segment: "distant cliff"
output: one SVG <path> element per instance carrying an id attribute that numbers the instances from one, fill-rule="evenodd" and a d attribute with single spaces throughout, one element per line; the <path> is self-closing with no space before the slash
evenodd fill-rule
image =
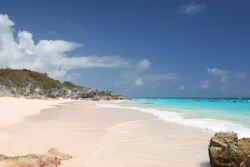
<path id="1" fill-rule="evenodd" d="M 90 98 L 93 100 L 114 100 L 123 99 L 124 97 L 120 95 L 116 94 L 111 91 L 107 90 L 102 90 L 90 88 L 86 88 L 81 86 L 78 86 L 68 81 L 62 83 L 49 77 L 47 73 L 41 73 L 32 71 L 25 69 L 19 70 L 7 68 L 0 70 L 0 97 L 6 96 L 9 97 L 23 97 L 33 99 L 61 98 L 70 99 L 81 99 Z"/>

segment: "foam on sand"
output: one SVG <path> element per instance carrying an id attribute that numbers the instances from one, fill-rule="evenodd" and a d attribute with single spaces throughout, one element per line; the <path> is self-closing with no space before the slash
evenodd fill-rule
<path id="1" fill-rule="evenodd" d="M 205 129 L 210 130 L 216 132 L 222 131 L 225 132 L 229 132 L 233 131 L 237 133 L 239 138 L 248 137 L 246 138 L 250 137 L 250 129 L 238 123 L 236 123 L 232 121 L 216 119 L 202 118 L 188 118 L 184 113 L 180 113 L 169 110 L 164 109 L 164 110 L 155 109 L 151 108 L 135 107 L 126 107 L 120 106 L 116 104 L 108 104 L 102 103 L 96 105 L 104 107 L 122 108 L 126 108 L 152 114 L 163 120 L 167 122 L 177 123 L 177 124 L 190 126 L 202 129 Z"/>

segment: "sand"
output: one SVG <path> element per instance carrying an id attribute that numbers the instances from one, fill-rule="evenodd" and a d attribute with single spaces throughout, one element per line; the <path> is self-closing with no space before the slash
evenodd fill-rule
<path id="1" fill-rule="evenodd" d="M 49 100 L 44 101 L 8 98 L 0 98 L 0 107 L 1 119 L 6 123 L 1 123 L 0 128 L 0 154 L 12 156 L 33 153 L 46 153 L 50 148 L 55 147 L 64 152 L 73 156 L 73 159 L 62 161 L 62 167 L 140 167 L 164 167 L 168 166 L 183 167 L 205 167 L 209 166 L 209 161 L 207 149 L 209 140 L 215 134 L 213 132 L 166 122 L 150 114 L 127 109 L 115 108 L 106 108 L 94 105 L 96 102 L 77 102 L 67 103 L 58 105 L 64 101 Z M 18 115 L 15 119 L 11 116 Z M 108 102 L 97 102 L 99 103 L 106 103 Z M 6 111 L 12 112 L 7 114 Z"/>
<path id="2" fill-rule="evenodd" d="M 0 122 L 0 126 L 4 126 L 13 124 L 24 121 L 22 119 L 28 115 L 40 114 L 39 113 L 42 109 L 49 108 L 53 108 L 53 106 L 68 102 L 73 102 L 73 100 L 65 99 L 60 99 L 56 100 L 52 99 L 48 100 L 30 99 L 19 98 L 1 97 L 0 100 L 0 115 L 1 113 Z"/>

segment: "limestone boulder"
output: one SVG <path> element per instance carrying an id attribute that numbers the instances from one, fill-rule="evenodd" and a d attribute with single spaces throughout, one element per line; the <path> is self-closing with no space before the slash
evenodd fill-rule
<path id="1" fill-rule="evenodd" d="M 57 91 L 52 91 L 54 92 L 50 92 L 48 96 L 49 97 L 54 98 L 56 98 L 60 97 L 60 93 Z"/>
<path id="2" fill-rule="evenodd" d="M 42 95 L 43 93 L 43 91 L 38 87 L 34 89 L 33 93 Z"/>
<path id="3" fill-rule="evenodd" d="M 71 97 L 71 92 L 72 94 L 71 90 L 67 89 L 65 90 L 64 90 L 63 94 L 63 98 L 67 99 Z"/>
<path id="4" fill-rule="evenodd" d="M 241 163 L 245 161 L 250 153 L 250 139 L 247 138 L 239 139 L 238 140 L 237 133 L 231 132 L 221 132 L 215 134 L 210 141 L 208 149 L 209 152 L 210 162 L 211 167 L 239 167 Z"/>
<path id="5" fill-rule="evenodd" d="M 47 152 L 54 155 L 61 160 L 65 160 L 70 159 L 73 157 L 71 155 L 60 152 L 57 148 L 52 148 Z"/>
<path id="6" fill-rule="evenodd" d="M 24 96 L 28 96 L 31 92 L 29 87 L 24 87 L 20 90 L 22 91 L 22 95 Z"/>
<path id="7" fill-rule="evenodd" d="M 100 101 L 102 99 L 98 96 L 96 96 L 91 99 L 94 101 Z"/>
<path id="8" fill-rule="evenodd" d="M 14 96 L 11 91 L 7 89 L 4 85 L 0 85 L 0 97 L 6 96 L 9 97 L 14 97 Z"/>
<path id="9" fill-rule="evenodd" d="M 61 152 L 57 149 L 55 148 L 51 148 L 47 153 L 43 154 L 30 154 L 23 156 L 19 156 L 11 157 L 0 154 L 0 166 L 9 167 L 56 167 L 61 164 L 61 160 L 65 160 L 73 158 L 72 157 L 71 155 L 65 154 Z"/>

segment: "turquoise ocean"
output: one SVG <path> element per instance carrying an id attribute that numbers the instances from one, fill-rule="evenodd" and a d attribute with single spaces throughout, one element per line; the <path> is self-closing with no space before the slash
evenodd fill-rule
<path id="1" fill-rule="evenodd" d="M 194 127 L 202 129 L 207 129 L 216 132 L 229 132 L 233 131 L 237 133 L 239 138 L 246 137 L 250 137 L 250 99 L 211 99 L 177 98 L 132 98 L 129 100 L 117 101 L 112 104 L 106 104 L 106 107 L 111 107 L 126 108 L 152 114 L 165 121 Z M 98 104 L 103 106 L 104 104 Z"/>

